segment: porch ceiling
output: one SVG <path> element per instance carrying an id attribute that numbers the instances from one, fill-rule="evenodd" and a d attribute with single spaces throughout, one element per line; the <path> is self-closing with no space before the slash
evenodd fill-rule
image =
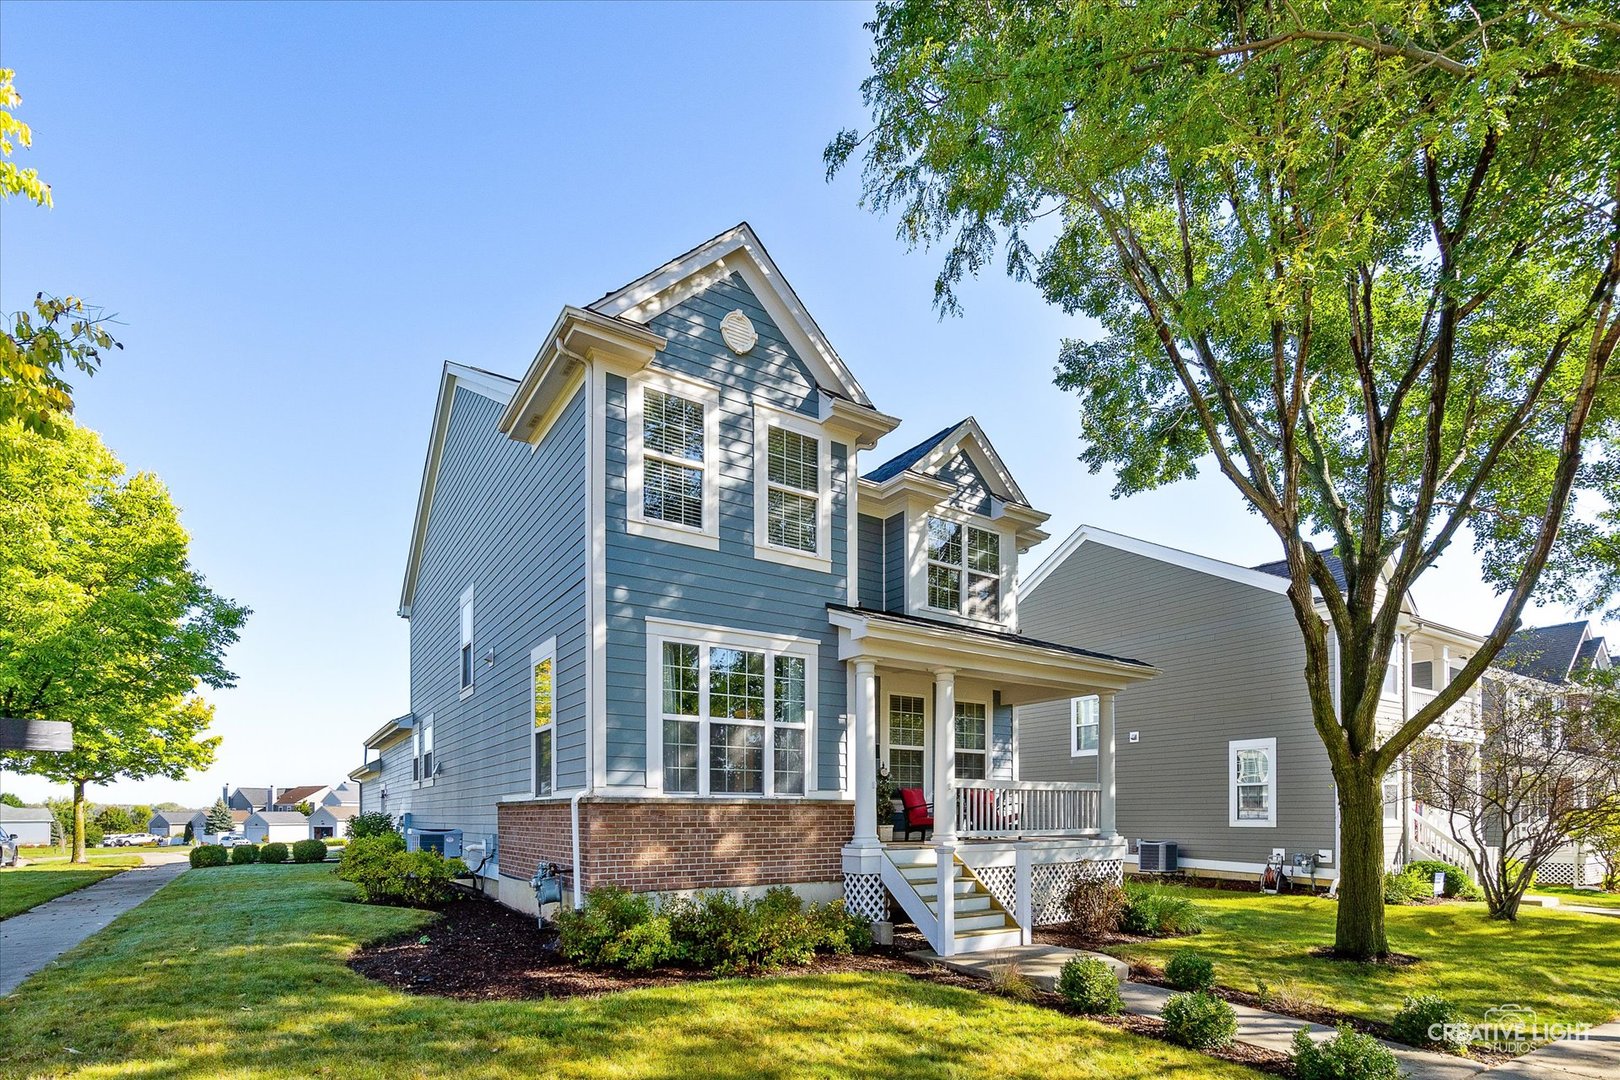
<path id="1" fill-rule="evenodd" d="M 839 631 L 840 659 L 851 662 L 869 659 L 881 668 L 925 672 L 951 668 L 960 677 L 990 681 L 999 687 L 1003 704 L 1020 705 L 1099 693 L 1113 693 L 1157 675 L 1159 670 L 1143 662 L 1001 632 L 967 627 L 918 617 L 829 604 L 829 620 Z"/>

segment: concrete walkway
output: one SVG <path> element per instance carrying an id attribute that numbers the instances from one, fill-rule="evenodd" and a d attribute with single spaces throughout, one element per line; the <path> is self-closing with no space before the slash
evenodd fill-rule
<path id="1" fill-rule="evenodd" d="M 1553 1042 L 1483 1074 L 1484 1080 L 1611 1080 L 1620 1074 L 1620 1021 L 1592 1028 L 1583 1039 L 1569 1039 Z"/>
<path id="2" fill-rule="evenodd" d="M 22 981 L 159 890 L 190 867 L 185 854 L 179 853 L 172 857 L 150 855 L 145 863 L 0 922 L 0 998 L 11 993 Z"/>

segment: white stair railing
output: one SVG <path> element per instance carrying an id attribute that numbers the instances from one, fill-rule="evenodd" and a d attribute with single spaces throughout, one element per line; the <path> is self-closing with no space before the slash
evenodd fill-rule
<path id="1" fill-rule="evenodd" d="M 1413 839 L 1422 847 L 1462 870 L 1472 879 L 1475 875 L 1472 858 L 1468 849 L 1447 833 L 1422 815 L 1413 815 Z"/>

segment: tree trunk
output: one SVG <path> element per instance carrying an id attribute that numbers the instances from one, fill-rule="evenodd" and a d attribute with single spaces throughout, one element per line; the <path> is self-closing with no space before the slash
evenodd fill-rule
<path id="1" fill-rule="evenodd" d="M 1388 954 L 1383 897 L 1384 853 L 1381 779 L 1356 762 L 1336 777 L 1340 812 L 1340 882 L 1334 951 L 1342 958 L 1369 960 Z"/>
<path id="2" fill-rule="evenodd" d="M 81 781 L 76 781 L 73 786 L 73 833 L 71 841 L 72 850 L 70 861 L 76 863 L 88 863 L 85 848 L 86 813 L 85 784 Z"/>

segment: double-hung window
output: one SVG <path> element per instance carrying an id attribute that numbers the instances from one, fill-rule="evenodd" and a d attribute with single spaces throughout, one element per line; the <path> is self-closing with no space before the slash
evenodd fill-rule
<path id="1" fill-rule="evenodd" d="M 936 516 L 927 518 L 927 607 L 988 621 L 999 621 L 1001 606 L 1001 538 L 998 533 Z"/>
<path id="2" fill-rule="evenodd" d="M 1093 695 L 1071 699 L 1071 757 L 1096 755 L 1098 749 L 1100 697 Z"/>
<path id="3" fill-rule="evenodd" d="M 955 752 L 955 770 L 957 778 L 967 780 L 981 780 L 987 778 L 987 708 L 985 704 L 959 701 L 955 703 L 954 722 Z"/>
<path id="4" fill-rule="evenodd" d="M 718 545 L 718 521 L 716 461 L 718 394 L 713 388 L 658 372 L 648 372 L 630 382 L 627 392 L 627 528 L 634 533 L 711 547 Z"/>
<path id="5" fill-rule="evenodd" d="M 431 715 L 423 723 L 418 731 L 419 739 L 418 743 L 419 779 L 424 782 L 434 779 L 434 724 Z"/>
<path id="6" fill-rule="evenodd" d="M 925 702 L 923 697 L 911 695 L 890 695 L 888 717 L 889 765 L 891 779 L 896 788 L 923 787 L 925 782 Z"/>
<path id="7" fill-rule="evenodd" d="M 756 557 L 819 569 L 830 569 L 830 477 L 829 442 L 811 420 L 762 405 L 754 406 L 755 453 L 755 543 Z"/>
<path id="8" fill-rule="evenodd" d="M 1272 827 L 1276 825 L 1276 739 L 1269 738 L 1229 742 L 1229 824 L 1233 826 Z"/>
<path id="9" fill-rule="evenodd" d="M 662 789 L 667 792 L 701 795 L 803 796 L 806 789 L 810 730 L 814 713 L 814 645 L 789 645 L 745 635 L 733 641 L 717 630 L 713 636 L 702 634 L 656 639 L 648 657 L 656 672 L 657 738 L 661 753 Z"/>
<path id="10" fill-rule="evenodd" d="M 532 791 L 537 796 L 551 795 L 555 789 L 555 688 L 556 642 L 554 637 L 532 651 L 530 665 L 531 673 L 532 751 Z"/>
<path id="11" fill-rule="evenodd" d="M 465 696 L 473 691 L 474 684 L 474 660 L 473 656 L 474 638 L 473 632 L 474 626 L 474 595 L 473 588 L 469 587 L 461 596 L 459 604 L 459 620 L 460 644 L 458 658 L 460 689 L 461 695 Z"/>

